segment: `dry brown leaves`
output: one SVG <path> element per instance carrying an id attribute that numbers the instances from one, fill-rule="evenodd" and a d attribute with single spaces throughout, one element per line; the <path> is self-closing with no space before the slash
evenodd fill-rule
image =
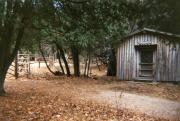
<path id="1" fill-rule="evenodd" d="M 6 84 L 7 96 L 3 97 L 0 97 L 0 121 L 164 121 L 166 120 L 158 119 L 142 114 L 138 114 L 125 110 L 114 109 L 109 106 L 97 104 L 89 101 L 77 98 L 79 89 L 76 93 L 73 85 L 68 83 L 68 79 L 70 81 L 71 78 L 64 78 L 62 79 L 67 81 L 62 81 L 57 80 L 53 82 L 53 81 L 40 80 L 36 81 L 24 79 L 16 81 L 14 80 L 8 81 Z"/>

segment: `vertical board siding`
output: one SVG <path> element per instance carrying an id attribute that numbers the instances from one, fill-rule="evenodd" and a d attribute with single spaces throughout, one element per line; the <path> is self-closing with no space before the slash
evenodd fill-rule
<path id="1" fill-rule="evenodd" d="M 176 51 L 175 44 L 172 44 L 172 60 L 171 58 L 172 62 L 172 68 L 171 66 L 172 70 L 172 81 L 175 81 L 176 80 L 175 76 L 176 74 L 176 70 L 175 72 L 176 68 L 177 65 L 176 64 L 176 59 L 175 54 L 176 56 Z"/>
<path id="2" fill-rule="evenodd" d="M 123 73 L 122 72 L 123 68 L 122 65 L 123 67 L 122 63 L 123 65 L 122 59 L 123 61 L 122 53 L 123 55 L 123 46 L 121 46 L 120 51 L 120 78 L 122 81 L 122 77 Z M 123 45 L 122 43 L 121 45 Z"/>
<path id="3" fill-rule="evenodd" d="M 139 74 L 139 66 L 140 56 L 139 52 L 136 48 L 135 50 L 135 45 L 138 45 L 138 43 L 142 43 L 146 41 L 151 41 L 152 45 L 157 45 L 157 49 L 155 49 L 154 54 L 154 64 L 155 71 L 154 80 L 157 81 L 180 81 L 180 43 L 175 43 L 173 38 L 169 38 L 155 34 L 145 33 L 140 33 L 142 34 L 137 34 L 127 38 L 121 43 L 117 51 L 117 78 L 123 80 L 134 80 Z"/>
<path id="4" fill-rule="evenodd" d="M 177 67 L 178 67 L 177 70 L 176 81 L 180 81 L 180 42 L 178 45 L 178 49 L 177 53 L 178 51 L 178 55 L 177 64 L 178 62 Z"/>
<path id="5" fill-rule="evenodd" d="M 161 64 L 162 68 L 162 75 L 164 75 L 160 77 L 162 77 L 162 81 L 165 81 L 166 79 L 166 72 L 165 74 L 166 66 L 166 56 L 165 58 L 166 53 L 165 42 L 164 44 L 165 40 L 162 39 L 162 43 L 161 41 L 162 47 L 162 56 L 161 54 L 162 58 L 162 61 L 161 59 L 162 65 Z"/>
<path id="6" fill-rule="evenodd" d="M 136 78 L 136 51 L 134 46 L 136 43 L 134 35 L 132 38 L 133 43 L 132 41 L 132 47 L 133 57 L 132 61 L 133 69 L 132 67 L 133 73 L 133 75 L 132 80 Z"/>
<path id="7" fill-rule="evenodd" d="M 158 68 L 157 72 L 159 75 L 159 79 L 157 80 L 161 81 L 163 79 L 161 78 L 162 72 L 162 60 L 161 62 L 162 58 L 162 43 L 161 45 L 162 41 L 161 43 L 162 39 L 161 41 L 159 37 L 158 39 L 159 40 L 158 43 L 158 49 L 159 51 L 157 56 L 158 58 L 158 67 L 156 68 Z"/>
<path id="8" fill-rule="evenodd" d="M 166 70 L 165 68 L 166 72 L 166 80 L 169 80 L 169 73 L 168 75 L 170 67 L 168 66 L 169 62 L 169 57 L 170 59 L 169 54 L 170 56 L 169 52 L 169 48 L 170 48 L 168 43 L 166 43 L 166 59 L 165 57 L 166 61 Z"/>
<path id="9" fill-rule="evenodd" d="M 128 58 L 128 52 L 129 48 L 128 47 L 127 48 L 128 44 L 129 43 L 125 44 L 125 67 L 124 65 L 125 69 L 124 73 L 125 71 L 124 79 L 127 80 L 128 80 L 127 76 L 127 72 L 128 66 L 127 68 Z M 128 43 L 128 40 L 127 41 Z"/>
<path id="10" fill-rule="evenodd" d="M 122 60 L 121 67 L 121 71 L 122 73 L 121 78 L 123 81 L 124 77 L 124 58 L 125 58 L 124 54 L 125 50 L 124 52 L 125 48 L 124 47 L 125 41 L 122 45 L 122 49 L 121 62 Z"/>
<path id="11" fill-rule="evenodd" d="M 132 80 L 133 78 L 132 79 L 133 75 L 133 60 L 132 62 L 133 58 L 133 53 L 132 55 L 133 51 L 132 49 L 133 47 L 132 43 L 133 45 L 133 41 L 131 42 L 130 40 L 130 68 L 129 66 L 130 73 L 129 71 L 130 75 L 129 79 Z"/>
<path id="12" fill-rule="evenodd" d="M 119 49 L 118 47 L 116 55 L 117 59 L 116 58 L 117 62 L 119 62 L 119 54 L 120 56 L 119 51 L 120 47 Z M 118 76 L 119 76 L 119 66 L 120 68 L 119 63 L 117 63 L 117 65 L 116 72 Z M 119 78 L 119 77 L 118 77 L 118 78 Z"/>
<path id="13" fill-rule="evenodd" d="M 121 73 L 121 78 L 123 81 L 124 77 L 123 79 L 124 71 L 124 57 L 125 59 L 124 54 L 124 41 L 122 44 L 122 50 L 121 48 L 122 53 L 121 54 L 121 59 L 120 57 L 121 61 L 121 71 L 120 69 Z"/>
<path id="14" fill-rule="evenodd" d="M 178 71 L 178 54 L 179 44 L 176 44 L 176 48 L 175 59 L 176 63 L 175 70 L 175 81 L 177 81 Z"/>
<path id="15" fill-rule="evenodd" d="M 173 79 L 172 74 L 172 57 L 173 53 L 172 48 L 172 44 L 170 44 L 169 53 L 170 51 L 170 57 L 171 59 L 169 59 L 169 69 L 170 67 L 169 74 L 169 80 L 172 81 Z"/>
<path id="16" fill-rule="evenodd" d="M 127 66 L 126 73 L 126 79 L 129 80 L 129 55 L 130 57 L 129 52 L 130 48 L 129 47 L 129 40 L 127 40 L 128 44 L 126 45 L 127 51 L 126 55 L 127 53 L 126 57 L 127 59 L 126 68 Z"/>
<path id="17" fill-rule="evenodd" d="M 118 60 L 120 61 L 117 61 L 117 66 L 119 63 L 119 67 L 118 65 L 117 69 L 119 73 L 117 73 L 117 78 L 120 79 L 121 75 L 121 43 L 118 49 L 119 53 L 119 56 Z"/>
<path id="18" fill-rule="evenodd" d="M 168 74 L 168 78 L 169 76 L 168 80 L 172 80 L 170 79 L 172 78 L 170 72 L 171 74 L 171 60 L 172 59 L 168 59 L 168 65 L 167 65 L 169 69 Z M 171 58 L 172 53 L 171 52 L 171 45 L 169 43 L 169 58 Z"/>

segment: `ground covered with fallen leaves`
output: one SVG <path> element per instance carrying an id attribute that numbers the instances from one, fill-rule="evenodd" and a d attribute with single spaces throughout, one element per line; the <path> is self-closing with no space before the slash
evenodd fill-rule
<path id="1" fill-rule="evenodd" d="M 83 95 L 88 93 L 94 91 L 93 93 L 96 93 L 95 87 L 97 89 L 105 88 L 109 82 L 107 83 L 100 81 L 92 79 L 81 78 L 65 77 L 51 77 L 47 78 L 47 77 L 34 77 L 29 79 L 23 78 L 16 80 L 6 80 L 5 87 L 7 92 L 7 96 L 0 97 L 0 121 L 166 121 L 163 119 L 159 119 L 155 117 L 151 117 L 141 113 L 137 112 L 132 112 L 129 110 L 125 110 L 117 109 L 105 104 L 98 104 L 94 102 L 89 101 L 84 98 L 83 99 Z"/>

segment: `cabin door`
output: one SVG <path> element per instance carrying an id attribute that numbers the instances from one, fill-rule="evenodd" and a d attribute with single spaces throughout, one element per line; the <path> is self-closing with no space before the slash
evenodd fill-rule
<path id="1" fill-rule="evenodd" d="M 144 48 L 139 50 L 140 54 L 140 58 L 139 69 L 139 77 L 143 79 L 153 79 L 153 70 L 154 72 L 153 67 L 153 59 L 154 61 L 153 56 L 154 50 L 152 49 Z"/>

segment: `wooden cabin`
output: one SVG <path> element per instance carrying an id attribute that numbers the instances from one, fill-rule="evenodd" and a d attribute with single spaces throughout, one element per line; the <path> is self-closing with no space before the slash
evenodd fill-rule
<path id="1" fill-rule="evenodd" d="M 173 34 L 145 28 L 145 29 L 140 30 L 133 33 L 127 36 L 123 39 L 122 40 L 118 48 L 117 53 L 117 78 L 121 80 L 129 80 L 150 81 L 180 81 L 180 36 L 178 35 Z"/>

